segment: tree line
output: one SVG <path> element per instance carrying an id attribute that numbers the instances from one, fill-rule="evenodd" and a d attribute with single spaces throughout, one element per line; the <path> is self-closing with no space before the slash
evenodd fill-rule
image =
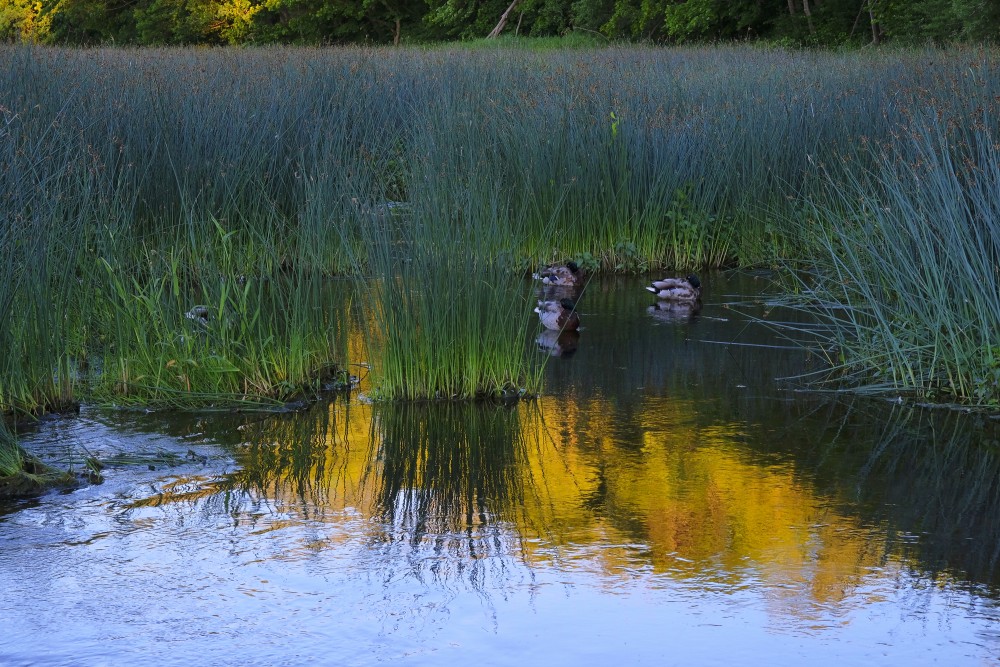
<path id="1" fill-rule="evenodd" d="M 858 46 L 886 42 L 913 44 L 996 41 L 1000 34 L 1000 2 L 993 0 L 414 0 L 0 0 L 0 40 L 73 45 L 104 44 L 164 45 L 396 43 L 423 43 L 501 35 L 545 37 L 579 34 L 599 39 L 679 43 L 751 40 L 798 46 Z"/>

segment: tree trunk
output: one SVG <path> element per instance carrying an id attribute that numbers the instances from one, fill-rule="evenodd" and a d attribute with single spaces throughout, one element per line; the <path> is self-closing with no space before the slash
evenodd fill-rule
<path id="1" fill-rule="evenodd" d="M 861 0 L 859 11 L 855 19 L 851 30 L 849 34 L 848 40 L 852 39 L 855 33 L 857 27 L 859 23 L 860 19 L 866 8 L 867 0 Z"/>
<path id="2" fill-rule="evenodd" d="M 803 0 L 803 11 L 807 19 L 810 34 L 814 34 L 815 32 L 812 20 L 812 15 L 809 3 L 809 0 Z"/>
<path id="3" fill-rule="evenodd" d="M 489 33 L 488 38 L 494 38 L 498 37 L 504 28 L 512 11 L 516 8 L 520 1 L 521 0 L 513 0 L 513 1 L 501 17 L 495 28 Z"/>
<path id="4" fill-rule="evenodd" d="M 788 8 L 790 15 L 795 16 L 796 12 L 795 0 L 787 0 Z"/>
<path id="5" fill-rule="evenodd" d="M 395 26 L 394 37 L 393 42 L 394 46 L 398 46 L 400 42 L 401 36 L 401 20 L 397 17 L 395 21 Z"/>

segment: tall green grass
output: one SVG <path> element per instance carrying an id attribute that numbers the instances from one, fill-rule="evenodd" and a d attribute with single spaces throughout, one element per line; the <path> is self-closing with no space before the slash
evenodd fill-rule
<path id="1" fill-rule="evenodd" d="M 303 395 L 318 395 L 332 383 L 344 382 L 351 290 L 344 282 L 313 281 L 304 276 L 278 276 L 268 281 L 257 275 L 245 276 L 236 273 L 225 253 L 231 240 L 220 226 L 216 243 L 220 255 L 199 266 L 205 274 L 195 282 L 185 282 L 180 260 L 173 254 L 151 256 L 152 277 L 139 281 L 124 268 L 99 259 L 107 275 L 92 313 L 104 323 L 93 346 L 104 349 L 101 368 L 91 376 L 90 395 L 107 404 L 188 407 L 209 403 L 215 406 L 262 407 Z"/>
<path id="2" fill-rule="evenodd" d="M 472 201 L 489 200 L 498 182 L 513 196 L 512 207 L 526 214 L 527 228 L 517 262 L 558 254 L 590 253 L 610 269 L 629 270 L 771 260 L 774 250 L 794 250 L 798 241 L 776 221 L 818 186 L 811 163 L 829 164 L 855 155 L 858 136 L 887 139 L 899 120 L 900 86 L 924 82 L 923 61 L 959 68 L 961 58 L 918 53 L 833 55 L 736 48 L 667 50 L 639 48 L 538 52 L 502 49 L 371 50 L 367 49 L 169 50 L 64 50 L 21 47 L 7 50 L 9 99 L 24 100 L 16 113 L 37 137 L 68 142 L 76 156 L 85 157 L 95 180 L 86 195 L 91 219 L 127 232 L 156 233 L 179 226 L 190 240 L 212 232 L 212 219 L 251 229 L 254 237 L 273 239 L 278 262 L 298 256 L 326 272 L 350 271 L 338 225 L 356 221 L 356 207 L 416 198 L 421 188 L 464 187 Z M 412 179 L 411 169 L 423 159 L 420 127 L 463 136 L 465 153 L 502 164 L 491 181 L 469 173 L 450 182 Z"/>
<path id="3" fill-rule="evenodd" d="M 83 297 L 75 269 L 83 252 L 82 227 L 89 202 L 91 178 L 72 141 L 50 129 L 37 135 L 23 115 L 3 106 L 0 110 L 0 243 L 0 344 L 5 352 L 0 357 L 0 411 L 18 410 L 32 413 L 47 409 L 60 409 L 73 404 L 71 357 L 78 349 L 79 339 L 65 334 L 80 323 L 75 307 Z"/>
<path id="4" fill-rule="evenodd" d="M 525 291 L 520 253 L 528 214 L 513 192 L 502 186 L 510 166 L 480 146 L 484 136 L 495 136 L 494 119 L 469 109 L 460 90 L 428 83 L 425 103 L 433 103 L 434 113 L 424 116 L 407 131 L 411 148 L 405 184 L 409 204 L 394 215 L 378 208 L 360 230 L 367 252 L 367 264 L 360 257 L 356 266 L 358 273 L 370 272 L 368 291 L 372 312 L 364 328 L 369 349 L 377 362 L 372 371 L 375 395 L 387 399 L 427 399 L 514 398 L 539 392 L 542 369 L 525 341 L 534 324 L 531 296 Z"/>
<path id="5" fill-rule="evenodd" d="M 10 431 L 4 420 L 0 419 L 0 478 L 13 476 L 21 472 L 23 468 L 23 455 L 15 437 Z"/>
<path id="6" fill-rule="evenodd" d="M 917 176 L 888 168 L 886 155 L 907 156 L 927 118 L 947 118 L 948 141 L 966 141 L 971 148 L 940 168 L 942 178 L 958 179 L 937 198 L 967 201 L 990 175 L 962 169 L 966 157 L 989 169 L 988 140 L 974 138 L 977 105 L 987 110 L 998 92 L 995 52 L 984 50 L 830 53 L 742 47 L 675 49 L 624 47 L 546 51 L 523 49 L 54 49 L 0 46 L 0 278 L 1 341 L 11 353 L 0 362 L 0 401 L 4 409 L 39 410 L 70 404 L 89 392 L 113 403 L 212 401 L 212 395 L 280 397 L 339 360 L 322 328 L 337 320 L 312 287 L 322 277 L 347 274 L 372 280 L 364 298 L 377 319 L 366 330 L 383 359 L 383 392 L 390 397 L 467 396 L 537 389 L 534 371 L 519 351 L 517 326 L 530 328 L 515 277 L 540 262 L 567 256 L 590 258 L 606 271 L 668 270 L 841 256 L 859 224 L 874 224 L 869 204 Z M 980 389 L 968 369 L 990 370 L 993 357 L 975 353 L 971 341 L 956 367 L 893 360 L 888 379 L 927 378 L 964 396 Z M 194 328 L 184 313 L 205 304 L 225 329 Z M 941 310 L 907 315 L 919 329 L 940 331 Z M 856 275 L 857 281 L 876 286 L 875 275 L 909 270 L 895 265 Z M 978 327 L 990 322 L 988 299 L 977 297 Z M 954 319 L 955 331 L 939 335 L 952 346 L 969 327 Z M 872 346 L 927 347 L 873 336 Z M 949 211 L 939 212 L 960 224 L 981 214 Z M 941 217 L 927 204 L 918 205 L 925 218 Z M 982 229 L 955 243 L 975 243 Z"/>
<path id="7" fill-rule="evenodd" d="M 513 399 L 539 393 L 542 367 L 526 343 L 527 334 L 535 324 L 530 299 L 520 274 L 489 259 L 496 228 L 478 216 L 470 215 L 471 223 L 461 223 L 461 213 L 419 208 L 398 218 L 385 217 L 364 227 L 371 274 L 362 290 L 365 307 L 362 327 L 371 365 L 372 397 L 383 400 L 466 399 Z"/>
<path id="8" fill-rule="evenodd" d="M 919 109 L 904 138 L 883 150 L 873 171 L 830 185 L 840 197 L 816 214 L 837 221 L 823 239 L 826 254 L 820 258 L 816 283 L 811 286 L 819 305 L 814 307 L 831 323 L 831 338 L 839 352 L 837 381 L 870 389 L 889 388 L 925 396 L 992 405 L 1000 404 L 1000 226 L 1000 151 L 997 131 L 1000 109 L 996 102 L 970 109 L 956 109 L 942 116 L 937 109 Z"/>

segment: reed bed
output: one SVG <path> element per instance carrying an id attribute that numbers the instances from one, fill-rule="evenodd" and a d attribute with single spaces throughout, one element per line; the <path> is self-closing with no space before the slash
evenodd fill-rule
<path id="1" fill-rule="evenodd" d="M 346 309 L 326 309 L 312 284 L 335 274 L 362 278 L 366 306 L 379 320 L 367 325 L 369 347 L 386 359 L 380 376 L 386 398 L 465 397 L 538 389 L 516 331 L 531 310 L 515 279 L 540 263 L 573 255 L 612 271 L 663 270 L 837 258 L 817 265 L 824 282 L 848 269 L 855 283 L 920 300 L 914 287 L 887 285 L 875 277 L 909 270 L 898 266 L 840 268 L 841 257 L 867 233 L 902 239 L 925 230 L 916 220 L 940 219 L 956 245 L 950 256 L 974 257 L 993 217 L 988 200 L 992 135 L 977 136 L 997 93 L 995 54 L 987 50 L 827 53 L 744 47 L 669 49 L 628 47 L 543 53 L 502 49 L 66 49 L 0 46 L 0 264 L 3 349 L 17 351 L 0 361 L 0 407 L 28 411 L 59 408 L 87 395 L 115 403 L 186 405 L 237 396 L 280 400 L 333 364 L 348 364 L 322 327 L 339 329 Z M 848 295 L 859 316 L 835 321 L 857 378 L 874 365 L 891 366 L 891 383 L 950 385 L 962 397 L 986 391 L 994 359 L 970 338 L 959 362 L 942 368 L 941 358 L 963 332 L 990 324 L 994 307 L 984 287 L 969 321 L 948 308 L 906 314 L 911 326 L 933 332 L 943 341 L 927 363 L 909 359 L 927 345 L 872 334 L 866 294 Z M 920 133 L 943 132 L 949 145 L 937 194 L 928 194 L 894 162 L 920 161 Z M 987 259 L 945 264 L 956 285 L 992 281 Z M 899 204 L 885 217 L 870 203 L 894 196 L 911 201 L 912 216 Z M 194 305 L 208 306 L 218 331 L 185 317 Z M 901 354 L 889 365 L 869 352 L 894 346 Z M 948 209 L 947 196 L 966 202 L 967 212 Z M 885 334 L 901 329 L 883 312 Z M 979 165 L 963 172 L 964 158 Z M 945 318 L 954 331 L 939 333 Z"/>
<path id="2" fill-rule="evenodd" d="M 942 400 L 994 406 L 1000 404 L 1000 254 L 1000 138 L 996 132 L 1000 118 L 1000 86 L 994 66 L 992 76 L 982 76 L 977 67 L 951 82 L 953 88 L 946 102 L 931 101 L 911 110 L 912 120 L 896 141 L 873 148 L 878 155 L 872 169 L 831 183 L 832 196 L 816 215 L 839 223 L 828 225 L 809 293 L 812 308 L 829 323 L 831 349 L 836 350 L 834 382 L 866 390 L 894 390 Z M 985 89 L 992 99 L 984 104 L 975 97 Z"/>

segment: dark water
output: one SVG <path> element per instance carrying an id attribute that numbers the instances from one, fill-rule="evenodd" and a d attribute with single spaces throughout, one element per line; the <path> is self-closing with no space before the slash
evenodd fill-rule
<path id="1" fill-rule="evenodd" d="M 54 461 L 78 461 L 86 452 L 109 461 L 105 483 L 0 509 L 0 665 L 256 664 L 561 665 L 593 664 L 712 665 L 994 664 L 1000 654 L 998 591 L 1000 458 L 995 422 L 989 418 L 921 409 L 904 403 L 797 392 L 774 380 L 811 369 L 806 355 L 746 315 L 788 320 L 761 295 L 766 279 L 738 274 L 710 276 L 700 314 L 652 312 L 638 280 L 595 281 L 579 303 L 584 325 L 578 339 L 561 341 L 571 356 L 550 358 L 544 398 L 514 407 L 434 404 L 371 405 L 357 395 L 292 415 L 141 415 L 86 411 L 78 418 L 49 421 L 22 438 L 29 449 Z"/>

